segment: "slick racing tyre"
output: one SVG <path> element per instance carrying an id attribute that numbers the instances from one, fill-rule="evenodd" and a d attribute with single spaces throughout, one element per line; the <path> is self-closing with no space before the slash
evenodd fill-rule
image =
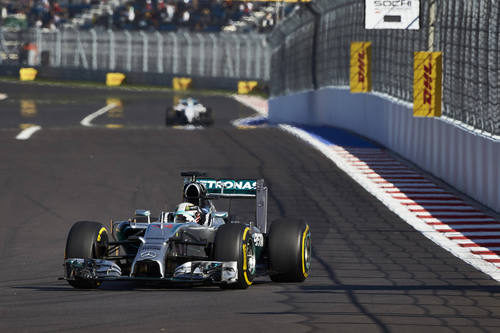
<path id="1" fill-rule="evenodd" d="M 211 108 L 207 108 L 206 112 L 201 114 L 200 117 L 200 122 L 202 126 L 211 126 L 213 123 L 212 110 Z"/>
<path id="2" fill-rule="evenodd" d="M 309 276 L 311 265 L 311 234 L 309 226 L 303 221 L 289 219 L 274 221 L 271 225 L 268 237 L 269 254 L 270 262 L 270 277 L 273 282 L 302 282 Z"/>
<path id="3" fill-rule="evenodd" d="M 229 284 L 221 284 L 221 288 L 242 289 L 248 288 L 253 282 L 255 275 L 256 258 L 255 253 L 255 246 L 250 231 L 250 227 L 237 223 L 231 223 L 220 226 L 216 233 L 214 253 L 215 260 L 220 261 L 237 261 L 238 277 L 237 282 Z"/>
<path id="4" fill-rule="evenodd" d="M 65 259 L 71 258 L 98 259 L 103 258 L 106 253 L 108 244 L 108 233 L 105 227 L 101 223 L 86 221 L 81 221 L 75 223 L 70 230 L 67 239 L 65 251 Z M 99 287 L 100 282 L 93 280 L 77 279 L 75 280 L 70 280 L 67 282 L 75 288 L 84 289 L 91 289 Z"/>
<path id="5" fill-rule="evenodd" d="M 168 126 L 175 126 L 187 122 L 183 120 L 173 108 L 167 108 L 166 114 L 165 125 Z"/>

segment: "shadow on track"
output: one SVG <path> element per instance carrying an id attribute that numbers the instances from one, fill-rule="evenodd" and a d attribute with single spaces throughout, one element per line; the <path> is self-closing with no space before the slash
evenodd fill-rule
<path id="1" fill-rule="evenodd" d="M 83 291 L 135 291 L 148 292 L 160 290 L 180 290 L 188 292 L 190 291 L 203 292 L 224 292 L 224 290 L 215 285 L 211 286 L 186 284 L 157 284 L 137 283 L 125 281 L 117 281 L 113 282 L 104 282 L 98 289 L 77 289 L 63 282 L 59 285 L 54 286 L 40 285 L 11 286 L 12 289 L 16 289 L 38 291 L 74 291 L 78 292 Z M 253 286 L 270 284 L 273 282 L 263 281 L 254 281 Z"/>

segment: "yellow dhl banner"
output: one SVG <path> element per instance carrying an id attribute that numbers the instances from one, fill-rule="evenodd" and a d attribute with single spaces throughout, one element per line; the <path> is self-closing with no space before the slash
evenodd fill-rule
<path id="1" fill-rule="evenodd" d="M 371 72 L 371 42 L 352 42 L 350 50 L 350 89 L 351 93 L 359 93 L 370 92 L 372 87 Z"/>
<path id="2" fill-rule="evenodd" d="M 414 52 L 414 98 L 413 115 L 416 117 L 441 117 L 442 88 L 442 52 Z"/>

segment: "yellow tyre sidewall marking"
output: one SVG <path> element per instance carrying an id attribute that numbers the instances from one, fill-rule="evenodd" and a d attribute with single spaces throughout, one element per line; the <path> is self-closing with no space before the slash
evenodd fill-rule
<path id="1" fill-rule="evenodd" d="M 243 272 L 245 281 L 249 287 L 252 283 L 253 282 L 248 279 L 247 270 L 247 262 L 246 243 L 246 236 L 249 230 L 248 226 L 247 228 L 245 228 L 243 235 L 243 248 L 242 246 L 243 254 Z"/>
<path id="2" fill-rule="evenodd" d="M 99 232 L 97 238 L 97 242 L 100 242 L 101 240 L 102 233 L 105 232 L 107 233 L 107 231 L 105 227 L 102 227 Z"/>
<path id="3" fill-rule="evenodd" d="M 306 279 L 310 273 L 306 272 L 305 259 L 305 240 L 309 230 L 309 226 L 307 224 L 302 236 L 301 252 L 302 264 L 302 269 L 303 275 Z"/>

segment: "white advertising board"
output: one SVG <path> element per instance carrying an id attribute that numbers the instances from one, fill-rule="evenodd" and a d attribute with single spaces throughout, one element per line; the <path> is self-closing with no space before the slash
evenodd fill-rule
<path id="1" fill-rule="evenodd" d="M 420 0 L 365 0 L 365 29 L 406 29 L 417 30 L 420 28 L 419 24 Z"/>

